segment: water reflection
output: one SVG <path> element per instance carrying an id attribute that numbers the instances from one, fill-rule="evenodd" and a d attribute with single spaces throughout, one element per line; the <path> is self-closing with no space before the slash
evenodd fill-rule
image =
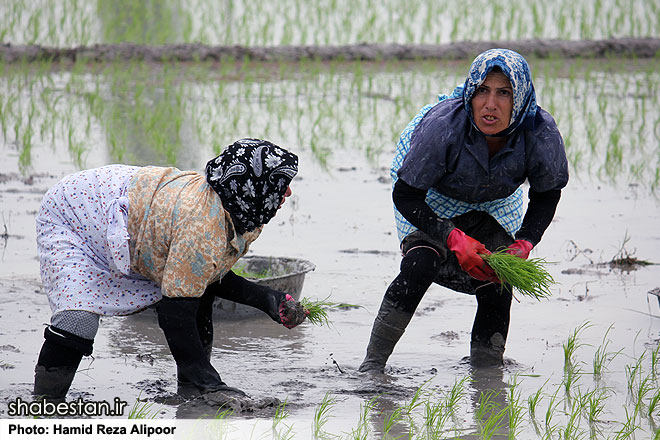
<path id="1" fill-rule="evenodd" d="M 86 167 L 85 158 L 99 151 L 107 151 L 106 162 L 179 166 L 184 169 L 200 169 L 210 156 L 240 136 L 267 137 L 280 144 L 307 150 L 320 162 L 343 167 L 341 149 L 361 151 L 376 166 L 388 163 L 399 132 L 422 105 L 433 102 L 437 93 L 452 90 L 463 66 L 422 63 L 399 63 L 393 67 L 356 63 L 340 66 L 308 62 L 275 66 L 252 62 L 184 65 L 164 64 L 152 65 L 139 61 L 113 63 L 91 67 L 76 63 L 70 71 L 58 72 L 48 63 L 35 71 L 29 66 L 10 66 L 0 77 L 0 121 L 3 145 L 10 150 L 18 149 L 23 170 L 40 172 L 29 167 L 35 154 L 52 150 L 77 166 Z M 558 61 L 536 61 L 535 78 L 540 105 L 554 115 L 564 138 L 573 181 L 586 180 L 612 185 L 633 185 L 637 192 L 655 191 L 660 184 L 660 163 L 657 159 L 660 143 L 660 75 L 652 61 L 640 60 L 626 66 L 626 71 L 608 62 L 596 61 L 566 65 Z"/>
<path id="2" fill-rule="evenodd" d="M 88 100 L 99 107 L 90 106 L 90 112 L 94 111 L 105 132 L 110 161 L 136 164 L 167 165 L 193 169 L 199 169 L 203 166 L 195 148 L 196 140 L 190 136 L 190 124 L 182 97 L 183 85 L 177 79 L 176 67 L 166 64 L 156 67 L 139 61 L 109 65 L 102 74 L 96 77 L 96 90 L 103 90 L 101 106 L 96 100 Z M 110 2 L 98 0 L 97 11 L 104 39 L 111 43 L 122 43 L 126 42 L 153 45 L 160 45 L 181 41 L 187 19 L 180 0 L 149 0 L 138 2 L 130 0 L 121 0 Z M 182 145 L 191 145 L 186 148 L 185 160 L 180 160 Z"/>
<path id="3" fill-rule="evenodd" d="M 477 429 L 477 435 L 462 437 L 468 439 L 495 438 L 509 438 L 510 416 L 507 397 L 509 386 L 503 379 L 503 368 L 493 367 L 491 368 L 476 368 L 472 369 L 471 377 L 470 396 Z"/>
<path id="4" fill-rule="evenodd" d="M 182 2 L 178 0 L 144 0 L 137 2 L 133 0 L 117 0 L 111 1 L 97 0 L 96 5 L 97 17 L 101 26 L 102 40 L 108 43 L 132 43 L 156 45 L 175 43 L 184 40 L 183 30 L 188 17 L 186 11 L 182 6 Z"/>
<path id="5" fill-rule="evenodd" d="M 362 411 L 368 410 L 370 430 L 380 438 L 388 439 L 405 438 L 431 438 L 458 439 L 509 438 L 510 430 L 516 430 L 521 416 L 519 402 L 509 402 L 511 396 L 516 396 L 515 389 L 512 395 L 510 384 L 504 381 L 504 372 L 502 368 L 468 368 L 465 374 L 461 373 L 455 381 L 452 387 L 442 391 L 434 387 L 430 381 L 425 383 L 416 390 L 403 389 L 397 385 L 397 378 L 386 374 L 367 377 L 361 382 L 361 393 L 370 392 L 374 397 L 363 402 Z M 474 418 L 471 422 L 464 418 L 469 415 Z"/>
<path id="6" fill-rule="evenodd" d="M 185 169 L 191 162 L 195 162 L 193 169 L 199 169 L 203 166 L 198 149 L 194 147 L 196 140 L 189 136 L 190 131 L 188 127 L 191 123 L 187 116 L 184 102 L 182 98 L 182 85 L 174 83 L 173 76 L 166 73 L 169 67 L 155 68 L 139 63 L 129 63 L 125 65 L 113 65 L 108 67 L 108 71 L 98 77 L 100 88 L 106 90 L 107 95 L 102 97 L 104 104 L 98 118 L 104 130 L 110 160 L 140 165 L 176 165 Z M 184 149 L 182 145 L 186 145 L 183 162 L 179 157 Z"/>
<path id="7" fill-rule="evenodd" d="M 295 351 L 303 348 L 304 331 L 300 329 L 287 329 L 264 314 L 248 319 L 231 320 L 214 318 L 214 353 L 237 354 L 248 352 L 256 352 L 266 358 L 278 358 L 277 350 L 285 348 Z M 166 340 L 158 324 L 157 317 L 154 309 L 148 309 L 142 312 L 124 317 L 116 318 L 116 323 L 109 337 L 113 346 L 117 348 L 119 353 L 139 356 L 145 353 L 145 345 L 149 346 L 149 353 L 169 355 Z"/>

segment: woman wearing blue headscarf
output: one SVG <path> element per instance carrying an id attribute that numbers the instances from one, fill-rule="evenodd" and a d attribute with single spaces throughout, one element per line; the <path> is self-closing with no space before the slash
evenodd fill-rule
<path id="1" fill-rule="evenodd" d="M 478 254 L 504 248 L 522 258 L 527 258 L 553 219 L 562 189 L 568 182 L 568 167 L 562 138 L 552 115 L 537 106 L 529 65 L 519 53 L 505 49 L 491 49 L 478 55 L 471 65 L 466 81 L 449 95 L 440 95 L 437 104 L 425 106 L 408 125 L 401 135 L 391 169 L 396 223 L 403 257 L 399 274 L 387 289 L 373 327 L 365 358 L 359 369 L 363 372 L 382 372 L 388 359 L 427 290 L 433 282 L 457 291 L 476 295 L 477 309 L 471 333 L 470 361 L 473 366 L 501 365 L 510 321 L 511 286 L 502 283 Z M 528 209 L 523 213 L 523 183 L 528 180 Z"/>

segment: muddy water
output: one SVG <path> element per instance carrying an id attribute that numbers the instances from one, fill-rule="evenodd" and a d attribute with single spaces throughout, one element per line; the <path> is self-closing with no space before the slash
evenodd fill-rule
<path id="1" fill-rule="evenodd" d="M 276 399 L 287 403 L 289 422 L 304 437 L 315 410 L 328 392 L 335 399 L 327 429 L 340 435 L 357 429 L 364 404 L 375 398 L 374 408 L 365 419 L 375 433 L 382 429 L 386 416 L 399 406 L 410 402 L 421 385 L 436 400 L 463 378 L 471 375 L 448 428 L 464 438 L 477 431 L 474 408 L 482 391 L 492 389 L 506 393 L 509 383 L 517 381 L 522 403 L 543 386 L 537 419 L 542 418 L 554 393 L 559 404 L 553 423 L 565 427 L 573 401 L 569 395 L 583 395 L 594 389 L 609 389 L 600 418 L 604 438 L 619 429 L 634 405 L 628 390 L 628 373 L 646 351 L 639 378 L 652 377 L 651 353 L 660 339 L 660 308 L 657 298 L 647 293 L 660 286 L 659 265 L 620 270 L 605 264 L 618 255 L 626 238 L 625 250 L 642 259 L 660 263 L 659 202 L 640 185 L 614 187 L 575 175 L 565 191 L 554 222 L 533 254 L 556 264 L 548 266 L 558 283 L 551 299 L 539 303 L 523 298 L 514 307 L 504 369 L 472 371 L 466 363 L 475 299 L 433 285 L 391 358 L 386 376 L 372 378 L 357 374 L 378 305 L 399 264 L 387 170 L 392 152 L 385 150 L 376 164 L 366 162 L 364 151 L 334 150 L 328 174 L 307 150 L 298 151 L 302 170 L 292 185 L 293 195 L 252 248 L 252 254 L 309 259 L 317 268 L 306 276 L 303 296 L 359 304 L 362 308 L 330 312 L 333 328 L 303 325 L 289 331 L 265 317 L 247 320 L 216 320 L 213 362 L 227 384 L 244 390 L 251 398 L 233 418 L 238 421 L 270 424 Z M 0 403 L 19 398 L 30 400 L 33 370 L 50 310 L 40 285 L 34 233 L 34 217 L 43 193 L 62 176 L 75 170 L 65 142 L 58 137 L 52 146 L 48 137 L 33 150 L 30 176 L 19 176 L 19 145 L 4 139 L 0 172 Z M 83 360 L 69 397 L 111 401 L 119 396 L 131 405 L 144 398 L 162 418 L 197 418 L 218 411 L 218 399 L 204 399 L 177 389 L 174 364 L 152 312 L 129 317 L 103 319 L 92 357 Z M 590 324 L 581 333 L 574 363 L 583 372 L 567 393 L 564 382 L 564 344 L 571 333 L 586 322 Z M 618 352 L 598 382 L 590 375 L 592 359 L 607 332 L 608 351 Z M 113 162 L 111 154 L 103 148 L 88 147 L 85 158 L 88 168 Z M 206 159 L 202 146 L 181 159 L 200 168 Z M 527 413 L 520 428 L 523 438 L 535 438 L 532 418 Z M 647 438 L 653 422 L 641 416 L 637 419 L 639 438 Z M 92 129 L 88 144 L 105 145 L 101 130 Z M 588 146 L 584 139 L 573 137 L 573 145 Z M 7 406 L 0 404 L 0 417 L 6 416 Z M 323 139 L 323 144 L 336 145 L 336 139 Z M 651 133 L 643 138 L 653 148 Z M 282 144 L 297 145 L 294 138 Z M 590 429 L 583 419 L 581 430 Z"/>
<path id="2" fill-rule="evenodd" d="M 272 402 L 285 400 L 290 414 L 287 423 L 306 436 L 315 410 L 328 391 L 336 400 L 326 430 L 338 434 L 349 433 L 358 426 L 363 405 L 375 397 L 375 406 L 366 419 L 373 432 L 381 431 L 386 414 L 409 401 L 420 387 L 440 395 L 470 373 L 476 381 L 467 384 L 452 425 L 466 439 L 475 430 L 474 407 L 482 390 L 493 389 L 505 392 L 515 377 L 523 400 L 543 386 L 545 395 L 563 394 L 564 343 L 574 329 L 587 321 L 591 326 L 582 331 L 576 357 L 583 372 L 590 372 L 593 355 L 610 325 L 609 350 L 622 352 L 610 363 L 600 383 L 612 390 L 602 417 L 606 433 L 626 421 L 624 408 L 628 400 L 626 366 L 634 365 L 645 350 L 656 348 L 660 335 L 660 308 L 657 298 L 646 293 L 660 285 L 660 269 L 656 264 L 625 272 L 602 264 L 616 256 L 627 233 L 626 249 L 639 258 L 660 262 L 660 239 L 657 233 L 660 216 L 657 201 L 645 193 L 636 193 L 635 187 L 616 188 L 572 181 L 564 194 L 555 220 L 534 253 L 556 263 L 549 267 L 558 282 L 552 298 L 538 303 L 522 297 L 514 306 L 505 368 L 473 372 L 466 363 L 475 299 L 433 285 L 391 358 L 386 376 L 369 378 L 356 372 L 368 340 L 371 324 L 386 286 L 396 274 L 399 262 L 386 171 L 367 164 L 361 156 L 343 153 L 330 174 L 320 170 L 304 152 L 301 156 L 301 172 L 292 185 L 294 195 L 253 246 L 252 254 L 296 257 L 311 260 L 317 268 L 306 276 L 303 295 L 363 305 L 358 309 L 332 311 L 332 328 L 303 325 L 289 331 L 266 318 L 216 321 L 212 361 L 228 384 L 244 390 L 253 400 L 233 419 L 256 423 L 270 420 L 275 411 Z M 25 182 L 14 175 L 0 182 L 0 199 L 8 233 L 2 240 L 0 287 L 0 402 L 20 397 L 29 401 L 34 365 L 42 339 L 43 324 L 49 321 L 48 303 L 40 287 L 36 255 L 33 218 L 43 192 L 63 174 L 73 170 L 66 163 Z M 103 318 L 92 356 L 83 360 L 69 397 L 111 401 L 118 395 L 132 406 L 138 398 L 151 401 L 160 418 L 196 418 L 217 412 L 217 402 L 177 392 L 174 364 L 153 314 L 149 311 L 132 317 Z M 583 391 L 595 388 L 595 380 L 586 373 L 577 382 Z M 521 430 L 533 437 L 531 418 L 527 416 Z M 647 354 L 643 371 L 650 371 Z M 6 406 L 1 405 L 0 416 L 6 416 Z M 642 430 L 651 429 L 640 419 Z M 3 165 L 3 176 L 12 172 Z M 566 422 L 557 414 L 557 424 Z"/>

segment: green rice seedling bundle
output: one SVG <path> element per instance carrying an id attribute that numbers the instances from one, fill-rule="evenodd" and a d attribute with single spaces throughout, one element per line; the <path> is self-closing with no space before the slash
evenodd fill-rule
<path id="1" fill-rule="evenodd" d="M 274 275 L 268 268 L 260 272 L 256 272 L 250 271 L 243 267 L 234 266 L 231 270 L 237 275 L 247 279 L 261 279 L 273 277 Z"/>
<path id="2" fill-rule="evenodd" d="M 328 315 L 328 310 L 334 308 L 356 308 L 360 306 L 350 304 L 333 302 L 328 300 L 329 297 L 323 300 L 313 300 L 304 296 L 300 302 L 305 311 L 308 312 L 307 320 L 314 325 L 325 325 L 330 326 L 330 323 Z"/>
<path id="3" fill-rule="evenodd" d="M 506 249 L 489 254 L 481 254 L 481 256 L 494 271 L 498 278 L 504 282 L 511 284 L 517 291 L 526 296 L 532 297 L 538 300 L 551 296 L 550 287 L 555 282 L 552 276 L 544 267 L 546 261 L 541 258 L 534 258 L 524 259 L 506 252 Z"/>

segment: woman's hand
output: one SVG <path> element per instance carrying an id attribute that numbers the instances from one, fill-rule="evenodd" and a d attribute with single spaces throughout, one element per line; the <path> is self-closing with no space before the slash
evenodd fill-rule
<path id="1" fill-rule="evenodd" d="M 296 301 L 291 295 L 287 294 L 284 300 L 279 304 L 279 315 L 281 323 L 287 328 L 291 329 L 302 323 L 308 315 L 310 313 L 303 308 L 300 302 Z"/>
<path id="2" fill-rule="evenodd" d="M 516 240 L 512 244 L 508 246 L 506 252 L 524 259 L 527 259 L 533 247 L 532 243 L 526 240 Z"/>
<path id="3" fill-rule="evenodd" d="M 483 281 L 500 282 L 492 268 L 484 261 L 480 254 L 491 254 L 482 243 L 467 235 L 459 229 L 455 228 L 450 233 L 447 240 L 447 244 L 449 248 L 455 255 L 462 269 L 474 278 Z"/>

